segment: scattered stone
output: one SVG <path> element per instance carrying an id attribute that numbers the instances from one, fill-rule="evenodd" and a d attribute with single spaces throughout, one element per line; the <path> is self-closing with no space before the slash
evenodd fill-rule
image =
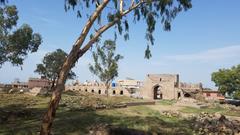
<path id="1" fill-rule="evenodd" d="M 168 117 L 178 117 L 182 115 L 178 112 L 176 111 L 163 111 L 162 114 Z"/>
<path id="2" fill-rule="evenodd" d="M 106 107 L 106 105 L 102 104 L 97 104 L 96 106 L 95 104 L 95 109 L 105 109 Z"/>
<path id="3" fill-rule="evenodd" d="M 233 121 L 232 121 L 228 119 L 223 115 L 219 113 L 211 114 L 209 114 L 205 112 L 202 112 L 198 115 L 200 116 L 195 117 L 194 120 L 193 126 L 195 130 L 198 134 L 236 134 L 240 133 L 240 121 L 235 120 Z"/>

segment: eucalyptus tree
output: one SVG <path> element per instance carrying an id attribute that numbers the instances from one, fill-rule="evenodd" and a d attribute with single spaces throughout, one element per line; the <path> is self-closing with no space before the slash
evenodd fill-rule
<path id="1" fill-rule="evenodd" d="M 116 45 L 115 41 L 110 40 L 106 40 L 103 46 L 97 46 L 97 48 L 95 52 L 94 50 L 92 55 L 94 62 L 92 66 L 90 63 L 89 69 L 93 74 L 97 75 L 102 82 L 104 82 L 107 96 L 108 96 L 109 93 L 108 92 L 111 82 L 118 76 L 118 61 L 124 57 L 119 54 L 116 54 L 115 56 Z"/>
<path id="2" fill-rule="evenodd" d="M 57 49 L 56 51 L 49 53 L 46 54 L 43 59 L 41 64 L 37 64 L 37 68 L 36 68 L 35 72 L 48 79 L 51 81 L 51 87 L 52 89 L 55 84 L 55 83 L 64 61 L 68 54 L 61 49 Z M 74 79 L 76 76 L 76 74 L 71 70 L 68 74 L 68 79 Z"/>
<path id="3" fill-rule="evenodd" d="M 9 62 L 13 64 L 14 65 L 18 66 L 22 65 L 24 60 L 26 57 L 28 53 L 32 53 L 37 51 L 42 41 L 40 34 L 36 33 L 35 32 L 34 34 L 32 29 L 29 25 L 25 24 L 24 24 L 18 28 L 17 27 L 17 23 L 19 18 L 18 16 L 18 12 L 16 6 L 12 5 L 13 6 L 6 5 L 2 5 L 1 3 L 0 8 L 0 68 L 5 62 Z"/>
<path id="4" fill-rule="evenodd" d="M 151 57 L 149 46 L 154 44 L 154 38 L 153 33 L 157 24 L 163 24 L 163 29 L 169 31 L 171 28 L 171 21 L 176 17 L 179 12 L 188 10 L 192 7 L 191 0 L 65 0 L 65 10 L 73 9 L 76 10 L 78 17 L 82 18 L 85 14 L 88 18 L 88 19 L 78 37 L 73 45 L 71 50 L 68 56 L 65 60 L 57 79 L 56 84 L 53 89 L 52 97 L 49 104 L 48 109 L 43 118 L 40 134 L 43 135 L 49 135 L 51 131 L 52 123 L 54 119 L 57 107 L 61 98 L 62 91 L 64 90 L 64 85 L 66 81 L 68 73 L 78 60 L 81 57 L 96 43 L 102 34 L 109 29 L 112 28 L 121 35 L 123 35 L 125 39 L 129 39 L 129 18 L 133 18 L 132 19 L 135 23 L 144 21 L 146 24 L 146 32 L 145 37 L 147 41 L 147 45 L 145 53 L 146 59 Z M 93 33 L 89 33 L 93 31 Z"/>

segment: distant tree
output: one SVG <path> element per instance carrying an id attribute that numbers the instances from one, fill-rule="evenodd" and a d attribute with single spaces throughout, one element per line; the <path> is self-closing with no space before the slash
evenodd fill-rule
<path id="1" fill-rule="evenodd" d="M 239 90 L 235 92 L 234 91 L 233 98 L 236 99 L 240 100 L 240 90 Z"/>
<path id="2" fill-rule="evenodd" d="M 60 49 L 57 49 L 56 51 L 49 53 L 48 53 L 45 55 L 41 64 L 37 64 L 37 68 L 36 68 L 35 72 L 46 78 L 50 80 L 52 84 L 51 86 L 53 87 L 54 86 L 62 65 L 67 56 L 67 53 Z M 68 75 L 68 79 L 74 79 L 76 76 L 76 74 L 72 71 L 70 71 Z"/>
<path id="3" fill-rule="evenodd" d="M 115 41 L 110 40 L 106 40 L 104 43 L 104 45 L 102 47 L 98 46 L 95 52 L 94 51 L 92 55 L 94 62 L 94 63 L 92 66 L 90 63 L 89 69 L 92 73 L 98 76 L 101 81 L 105 83 L 106 92 L 107 96 L 109 94 L 108 91 L 111 83 L 114 79 L 114 78 L 118 76 L 118 61 L 124 57 L 120 55 L 119 54 L 115 55 L 116 46 Z"/>
<path id="4" fill-rule="evenodd" d="M 129 39 L 129 22 L 131 19 L 135 23 L 140 22 L 144 22 L 146 27 L 145 37 L 147 41 L 147 45 L 145 53 L 146 58 L 151 58 L 150 48 L 149 46 L 154 44 L 154 32 L 157 25 L 163 24 L 164 30 L 170 30 L 172 20 L 176 17 L 179 12 L 188 10 L 192 7 L 191 0 L 65 0 L 65 10 L 73 9 L 77 11 L 77 15 L 80 19 L 83 16 L 88 18 L 73 46 L 60 71 L 56 82 L 48 108 L 48 110 L 44 115 L 41 127 L 40 135 L 49 135 L 51 131 L 52 124 L 58 105 L 60 101 L 62 92 L 64 88 L 67 77 L 71 69 L 78 60 L 81 57 L 97 42 L 101 35 L 111 28 L 115 28 L 115 35 L 116 38 L 117 36 L 116 32 L 123 36 L 125 40 Z M 135 29 L 139 29 L 143 27 L 133 27 Z"/>
<path id="5" fill-rule="evenodd" d="M 16 28 L 18 19 L 19 19 L 18 14 L 18 12 L 16 6 L 0 5 L 0 69 L 5 62 L 9 62 L 17 66 L 22 65 L 24 60 L 28 53 L 32 53 L 37 51 L 39 46 L 42 42 L 41 36 L 37 33 L 33 33 L 33 32 L 32 28 L 28 25 L 27 24 L 23 24 L 20 28 Z"/>
<path id="6" fill-rule="evenodd" d="M 218 88 L 221 93 L 223 94 L 227 93 L 231 95 L 233 94 L 233 97 L 240 99 L 240 65 L 236 65 L 238 66 L 234 66 L 230 69 L 219 69 L 219 71 L 215 72 L 212 73 L 212 80 Z"/>

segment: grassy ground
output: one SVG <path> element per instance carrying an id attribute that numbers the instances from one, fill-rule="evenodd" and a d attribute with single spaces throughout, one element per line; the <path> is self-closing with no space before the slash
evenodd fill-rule
<path id="1" fill-rule="evenodd" d="M 202 108 L 201 109 L 192 107 L 184 107 L 184 108 L 180 110 L 180 112 L 185 113 L 199 114 L 199 113 L 204 112 L 211 113 L 209 114 L 218 113 L 216 112 L 223 114 L 223 115 L 232 116 L 240 117 L 240 112 L 238 111 L 233 110 L 229 109 L 224 109 L 223 107 L 217 106 L 216 107 L 212 107 Z"/>
<path id="2" fill-rule="evenodd" d="M 70 135 L 87 134 L 90 128 L 100 124 L 109 124 L 120 127 L 124 127 L 153 133 L 164 134 L 192 134 L 192 131 L 190 127 L 191 122 L 174 117 L 170 118 L 166 117 L 162 115 L 157 111 L 152 109 L 148 106 L 140 106 L 116 109 L 100 110 L 72 110 L 66 109 L 66 104 L 72 106 L 91 107 L 96 103 L 100 102 L 104 104 L 114 104 L 122 102 L 128 102 L 143 101 L 140 99 L 134 99 L 126 97 L 100 97 L 92 94 L 88 94 L 74 93 L 69 92 L 64 94 L 63 93 L 61 104 L 65 104 L 65 106 L 60 106 L 58 110 L 56 116 L 53 127 L 53 133 L 56 135 Z M 7 120 L 0 122 L 0 134 L 6 135 L 10 135 L 14 134 L 19 135 L 35 135 L 39 131 L 39 127 L 41 120 L 42 115 L 46 110 L 47 104 L 49 100 L 49 97 L 34 97 L 26 95 L 21 94 L 0 94 L 0 116 Z"/>
<path id="3" fill-rule="evenodd" d="M 156 102 L 158 103 L 156 104 L 168 106 L 170 105 L 174 105 L 172 104 L 176 103 L 176 100 L 161 100 Z"/>

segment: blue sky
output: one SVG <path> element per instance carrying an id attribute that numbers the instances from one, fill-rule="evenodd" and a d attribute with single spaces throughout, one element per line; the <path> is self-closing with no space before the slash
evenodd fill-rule
<path id="1" fill-rule="evenodd" d="M 146 46 L 145 33 L 145 24 L 141 22 L 137 24 L 130 24 L 130 41 L 124 41 L 122 37 L 119 37 L 117 43 L 117 52 L 124 56 L 124 59 L 120 62 L 119 75 L 118 79 L 122 79 L 129 77 L 136 79 L 143 80 L 148 73 L 169 73 L 180 74 L 180 80 L 183 82 L 202 82 L 204 86 L 214 88 L 214 84 L 211 80 L 211 73 L 221 68 L 229 68 L 240 63 L 240 13 L 240 0 L 232 0 L 228 1 L 224 0 L 193 0 L 193 8 L 187 12 L 183 12 L 179 14 L 172 24 L 172 29 L 169 33 L 162 30 L 162 26 L 158 25 L 155 35 L 155 45 L 151 47 L 153 57 L 150 60 L 144 59 L 144 53 Z M 8 63 L 4 64 L 0 71 L 0 82 L 7 83 L 13 82 L 14 78 L 18 78 L 22 81 L 27 81 L 28 77 L 39 77 L 34 72 L 37 63 L 40 63 L 44 55 L 59 48 L 69 52 L 73 44 L 80 33 L 82 27 L 86 20 L 76 18 L 76 14 L 72 11 L 68 12 L 64 12 L 64 0 L 56 0 L 46 1 L 48 0 L 34 1 L 10 0 L 8 4 L 16 4 L 18 8 L 20 17 L 19 24 L 26 23 L 30 24 L 36 32 L 39 32 L 43 37 L 43 43 L 38 52 L 28 56 L 25 61 L 22 70 L 18 67 L 14 67 Z M 97 77 L 91 74 L 88 69 L 88 65 L 92 60 L 90 51 L 81 58 L 74 69 L 80 81 L 97 79 Z M 104 39 L 112 38 L 112 32 L 111 30 L 102 35 Z"/>

